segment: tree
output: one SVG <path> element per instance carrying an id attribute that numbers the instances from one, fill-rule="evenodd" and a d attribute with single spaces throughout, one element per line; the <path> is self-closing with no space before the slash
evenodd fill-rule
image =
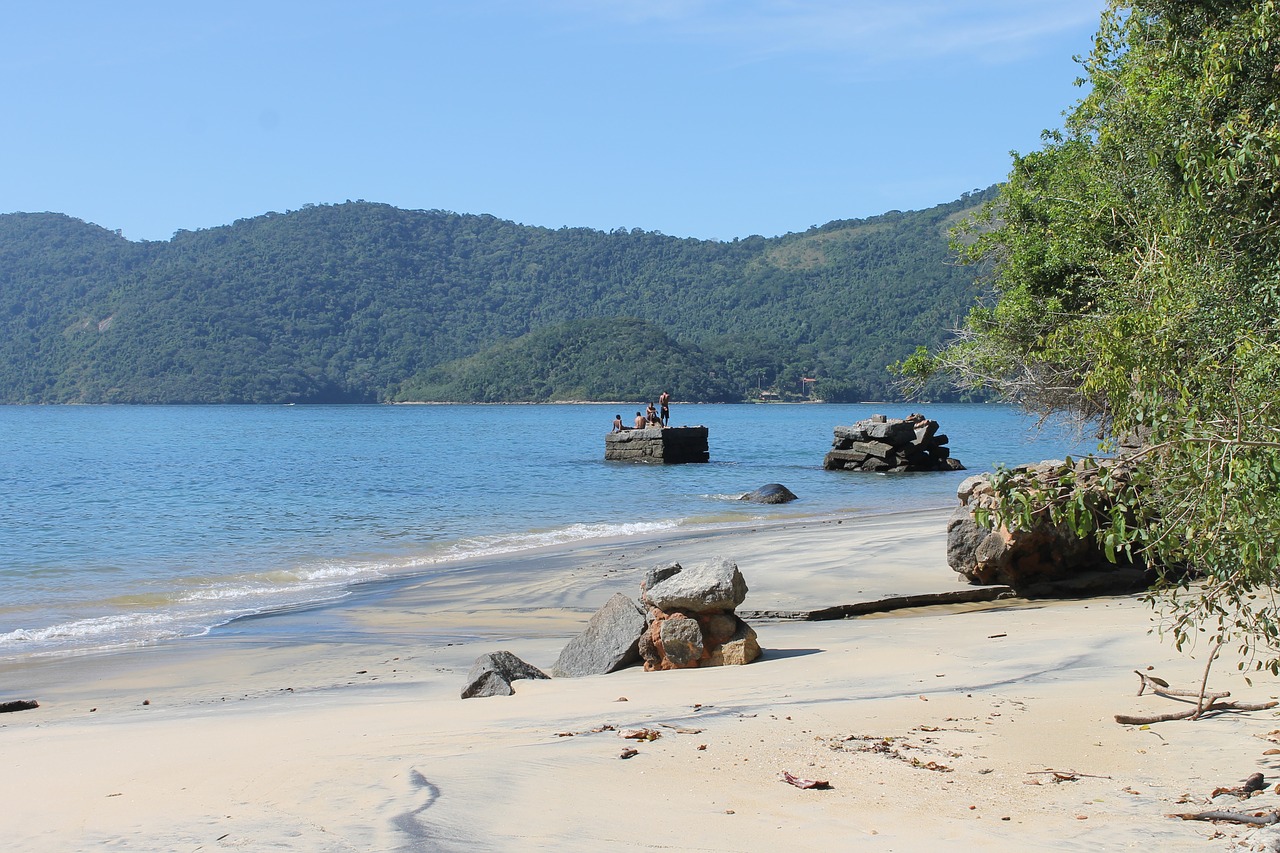
<path id="1" fill-rule="evenodd" d="M 920 379 L 942 369 L 965 385 L 988 387 L 1042 415 L 1065 412 L 1097 425 L 1108 453 L 1136 438 L 1131 478 L 1112 478 L 1110 501 L 1095 505 L 1068 490 L 1053 494 L 1006 489 L 1006 520 L 1019 505 L 1067 522 L 1114 552 L 1135 555 L 1167 571 L 1153 595 L 1179 648 L 1203 632 L 1213 643 L 1235 641 L 1252 665 L 1280 673 L 1280 621 L 1272 591 L 1280 576 L 1280 174 L 1280 16 L 1272 0 L 1111 0 L 1084 66 L 1087 93 L 1067 115 L 1063 129 L 1045 133 L 1042 150 L 1014 158 L 1012 172 L 997 198 L 955 235 L 957 247 L 969 261 L 987 265 L 995 299 L 972 310 L 958 339 L 935 356 L 921 355 L 905 365 Z"/>

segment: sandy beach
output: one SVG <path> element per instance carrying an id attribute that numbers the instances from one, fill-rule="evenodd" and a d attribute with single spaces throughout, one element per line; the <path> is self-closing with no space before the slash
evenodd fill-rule
<path id="1" fill-rule="evenodd" d="M 503 648 L 546 670 L 595 609 L 616 591 L 635 597 L 645 569 L 661 561 L 696 562 L 719 554 L 737 562 L 751 589 L 743 610 L 798 610 L 963 587 L 945 561 L 945 511 L 788 522 L 752 528 L 607 542 L 446 567 L 429 576 L 373 583 L 332 604 L 235 622 L 207 636 L 108 654 L 0 663 L 0 700 L 37 699 L 39 709 L 1 715 L 0 834 L 17 850 L 580 851 L 615 850 L 1228 850 L 1257 831 L 1168 818 L 1170 812 L 1279 808 L 1280 756 L 1265 756 L 1280 722 L 1272 710 L 1139 727 L 1116 724 L 1114 714 L 1174 711 L 1169 699 L 1136 695 L 1140 669 L 1183 687 L 1198 686 L 1204 662 L 1151 635 L 1152 613 L 1134 597 L 953 605 L 827 622 L 755 621 L 764 656 L 749 666 L 517 682 L 514 696 L 460 700 L 464 676 L 477 655 Z M 1280 684 L 1266 676 L 1247 686 L 1228 657 L 1217 664 L 1210 685 L 1249 702 L 1280 696 Z M 1210 793 L 1258 771 L 1268 778 L 1267 792 L 1246 802 Z M 793 788 L 782 772 L 830 783 L 826 790 Z M 619 733 L 637 727 L 661 732 L 657 741 L 625 741 Z"/>

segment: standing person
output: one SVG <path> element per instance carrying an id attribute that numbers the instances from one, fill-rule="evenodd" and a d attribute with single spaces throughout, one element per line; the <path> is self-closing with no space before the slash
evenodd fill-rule
<path id="1" fill-rule="evenodd" d="M 660 415 L 660 419 L 661 425 L 665 427 L 669 425 L 670 413 L 669 406 L 670 396 L 668 392 L 664 390 L 659 397 Z"/>
<path id="2" fill-rule="evenodd" d="M 639 411 L 637 410 L 635 420 L 635 429 L 641 430 L 646 427 L 646 417 Z"/>
<path id="3" fill-rule="evenodd" d="M 612 432 L 617 433 L 623 431 L 625 428 L 623 424 L 621 413 L 616 415 L 613 424 Z"/>

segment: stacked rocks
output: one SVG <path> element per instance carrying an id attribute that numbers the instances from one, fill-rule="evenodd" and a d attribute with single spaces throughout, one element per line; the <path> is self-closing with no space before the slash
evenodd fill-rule
<path id="1" fill-rule="evenodd" d="M 646 671 L 713 666 L 746 664 L 757 658 L 761 652 L 755 631 L 734 612 L 746 597 L 747 586 L 735 563 L 721 559 L 683 569 L 678 563 L 652 568 L 643 583 L 641 600 L 648 609 L 648 628 L 640 637 L 639 649 Z"/>
<path id="2" fill-rule="evenodd" d="M 919 414 L 912 414 L 904 419 L 894 419 L 878 414 L 848 427 L 835 426 L 832 449 L 825 457 L 823 467 L 828 470 L 844 470 L 874 472 L 890 472 L 963 470 L 964 466 L 950 455 L 947 435 L 938 432 L 938 423 Z"/>

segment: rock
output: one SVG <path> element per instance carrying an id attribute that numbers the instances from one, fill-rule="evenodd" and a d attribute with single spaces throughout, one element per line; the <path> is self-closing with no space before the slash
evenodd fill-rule
<path id="1" fill-rule="evenodd" d="M 521 679 L 545 679 L 550 678 L 545 673 L 522 660 L 507 650 L 480 655 L 467 674 L 466 683 L 461 693 L 461 698 L 467 698 L 506 695 L 512 695 L 514 690 L 510 682 Z"/>
<path id="2" fill-rule="evenodd" d="M 641 586 L 642 593 L 651 588 L 656 584 L 682 571 L 681 565 L 677 562 L 673 562 L 666 564 L 661 564 L 653 567 L 648 570 Z"/>
<path id="3" fill-rule="evenodd" d="M 717 559 L 693 566 L 671 575 L 643 591 L 641 600 L 645 605 L 667 612 L 683 610 L 698 613 L 708 611 L 731 611 L 743 602 L 748 591 L 746 582 L 735 564 L 729 560 Z"/>
<path id="4" fill-rule="evenodd" d="M 786 487 L 776 483 L 769 483 L 743 495 L 740 500 L 766 504 L 780 504 L 796 500 L 797 496 Z"/>
<path id="5" fill-rule="evenodd" d="M 904 419 L 892 419 L 882 415 L 875 415 L 850 426 L 835 426 L 832 448 L 824 458 L 823 467 L 828 470 L 846 470 L 878 473 L 888 472 L 963 470 L 963 465 L 951 457 L 946 435 L 938 432 L 938 423 L 918 414 L 912 414 Z"/>
<path id="6" fill-rule="evenodd" d="M 745 665 L 757 659 L 761 653 L 756 633 L 745 621 L 738 619 L 738 630 L 710 654 L 705 666 L 724 666 Z"/>
<path id="7" fill-rule="evenodd" d="M 565 646 L 551 670 L 555 677 L 576 677 L 609 673 L 640 662 L 639 641 L 648 626 L 644 611 L 626 595 L 617 592 L 591 618 L 583 632 L 576 636 Z"/>
<path id="8" fill-rule="evenodd" d="M 1052 525 L 1046 517 L 1036 518 L 1029 530 L 990 529 L 975 522 L 975 511 L 994 509 L 998 500 L 986 474 L 965 479 L 956 491 L 960 504 L 947 524 L 947 560 L 952 569 L 974 584 L 1004 584 L 1026 597 L 1060 597 L 1130 592 L 1146 588 L 1154 578 L 1145 566 L 1120 558 L 1120 563 L 1111 563 L 1093 537 L 1080 537 L 1064 525 Z M 1011 470 L 1012 476 L 1054 491 L 1064 488 L 1098 489 L 1096 501 L 1110 500 L 1106 492 L 1096 486 L 1098 468 L 1079 464 L 1068 466 L 1064 460 L 1052 460 L 1034 465 L 1019 466 Z M 1115 468 L 1112 476 L 1125 476 L 1124 470 Z"/>
<path id="9" fill-rule="evenodd" d="M 681 613 L 675 613 L 668 618 L 657 621 L 654 626 L 657 630 L 656 645 L 661 654 L 673 668 L 682 668 L 698 666 L 704 655 L 705 648 L 701 628 L 696 620 Z"/>

